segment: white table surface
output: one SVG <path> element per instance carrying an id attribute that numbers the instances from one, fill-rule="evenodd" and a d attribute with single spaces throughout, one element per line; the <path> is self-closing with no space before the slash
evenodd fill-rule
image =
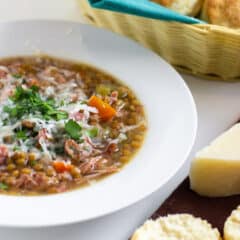
<path id="1" fill-rule="evenodd" d="M 65 226 L 58 227 L 30 229 L 0 228 L 0 239 L 9 240 L 41 240 L 45 239 L 54 240 L 127 240 L 133 230 L 152 214 L 175 187 L 184 179 L 188 172 L 189 168 L 189 164 L 194 152 L 206 144 L 217 135 L 237 121 L 240 116 L 240 83 L 229 83 L 205 81 L 194 77 L 182 75 L 191 90 L 197 105 L 199 120 L 198 136 L 191 155 L 186 163 L 174 178 L 162 189 L 153 194 L 144 200 L 134 205 L 115 213 L 92 221 Z M 24 19 L 61 19 L 79 21 L 83 21 L 81 16 L 79 7 L 75 0 L 0 0 L 0 4 L 1 14 L 0 21 Z"/>

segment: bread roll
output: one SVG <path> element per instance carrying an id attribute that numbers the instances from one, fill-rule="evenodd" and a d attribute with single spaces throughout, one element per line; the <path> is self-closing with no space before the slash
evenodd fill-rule
<path id="1" fill-rule="evenodd" d="M 168 215 L 167 217 L 161 217 L 154 221 L 150 220 L 146 221 L 144 225 L 137 229 L 131 239 L 132 240 L 191 240 L 221 240 L 220 234 L 217 229 L 213 229 L 211 225 L 206 221 L 195 217 L 189 214 L 176 214 L 172 215 Z"/>
<path id="2" fill-rule="evenodd" d="M 240 238 L 240 206 L 235 210 L 234 210 L 225 223 L 224 228 L 224 240 L 239 240 Z"/>
<path id="3" fill-rule="evenodd" d="M 212 24 L 226 26 L 232 28 L 240 28 L 240 0 L 205 0 L 201 16 L 202 19 Z"/>
<path id="4" fill-rule="evenodd" d="M 160 4 L 175 11 L 184 15 L 195 16 L 197 15 L 201 8 L 203 3 L 203 0 L 152 0 L 152 1 Z"/>

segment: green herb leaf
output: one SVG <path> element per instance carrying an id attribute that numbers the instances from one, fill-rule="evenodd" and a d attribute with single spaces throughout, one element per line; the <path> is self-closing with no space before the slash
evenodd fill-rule
<path id="1" fill-rule="evenodd" d="M 13 151 L 17 151 L 22 149 L 18 146 L 14 146 L 13 149 Z"/>
<path id="2" fill-rule="evenodd" d="M 8 188 L 9 188 L 7 184 L 3 183 L 0 183 L 0 189 L 3 190 L 8 190 Z"/>
<path id="3" fill-rule="evenodd" d="M 56 115 L 56 119 L 59 120 L 67 119 L 68 117 L 68 113 L 59 111 Z"/>
<path id="4" fill-rule="evenodd" d="M 52 116 L 56 116 L 54 117 L 58 120 L 67 119 L 68 117 L 68 113 L 63 111 L 59 110 L 50 109 L 46 114 L 46 115 L 51 117 Z"/>
<path id="5" fill-rule="evenodd" d="M 64 104 L 64 100 L 61 100 L 60 105 L 60 106 L 64 106 L 65 102 Z"/>
<path id="6" fill-rule="evenodd" d="M 86 131 L 86 134 L 91 138 L 97 137 L 98 133 L 98 128 L 96 127 L 94 127 Z"/>
<path id="7" fill-rule="evenodd" d="M 23 131 L 19 131 L 16 133 L 16 137 L 19 139 L 22 139 L 23 140 L 27 139 L 26 131 L 25 131 L 21 130 Z"/>
<path id="8" fill-rule="evenodd" d="M 3 111 L 9 114 L 11 118 L 12 117 L 16 117 L 17 115 L 17 109 L 15 107 L 11 108 L 8 106 L 4 106 Z"/>
<path id="9" fill-rule="evenodd" d="M 22 75 L 20 74 L 12 74 L 13 77 L 18 79 L 22 77 Z"/>
<path id="10" fill-rule="evenodd" d="M 39 87 L 35 85 L 31 86 L 30 89 L 34 92 L 38 92 L 39 91 Z"/>
<path id="11" fill-rule="evenodd" d="M 28 89 L 25 89 L 20 86 L 17 86 L 13 96 L 9 98 L 16 104 L 12 107 L 8 106 L 4 106 L 4 107 L 3 111 L 8 113 L 10 117 L 15 118 L 21 119 L 24 115 L 33 114 L 39 114 L 45 119 L 55 119 L 57 120 L 66 119 L 68 116 L 67 112 L 61 111 L 63 110 L 58 110 L 56 105 L 54 99 L 47 99 L 49 100 L 42 99 L 38 92 L 38 87 L 34 86 Z"/>
<path id="12" fill-rule="evenodd" d="M 65 130 L 70 136 L 72 138 L 77 140 L 78 139 L 81 137 L 81 129 L 82 129 L 80 125 L 76 122 L 72 120 L 69 120 L 65 125 Z"/>

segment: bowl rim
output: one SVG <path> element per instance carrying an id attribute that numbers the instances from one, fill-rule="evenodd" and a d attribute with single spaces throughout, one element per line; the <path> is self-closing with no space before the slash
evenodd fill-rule
<path id="1" fill-rule="evenodd" d="M 16 224 L 8 223 L 0 223 L 0 226 L 5 227 L 15 227 L 19 228 L 38 227 L 57 226 L 69 224 L 91 220 L 97 218 L 108 215 L 114 212 L 121 210 L 138 202 L 144 199 L 149 196 L 155 192 L 160 188 L 161 188 L 176 174 L 187 159 L 193 146 L 195 142 L 197 132 L 198 124 L 198 118 L 196 106 L 195 102 L 190 90 L 180 74 L 164 60 L 156 54 L 148 49 L 136 43 L 132 40 L 122 36 L 118 35 L 118 37 L 124 41 L 128 41 L 133 43 L 146 51 L 151 52 L 152 56 L 157 56 L 165 65 L 171 67 L 174 75 L 178 78 L 182 85 L 184 89 L 188 99 L 191 106 L 192 115 L 193 123 L 193 129 L 191 137 L 191 141 L 185 151 L 184 156 L 182 156 L 182 160 L 178 162 L 177 166 L 175 168 L 168 177 L 163 180 L 159 186 L 152 189 L 146 193 L 142 194 L 142 196 L 135 200 L 122 205 L 121 207 L 112 208 L 111 210 L 105 213 L 99 214 L 96 216 L 88 217 L 90 218 L 80 220 L 74 219 L 69 220 L 69 219 L 65 220 L 61 219 L 60 221 L 53 223 L 41 223 L 41 224 L 33 222 L 27 225 L 23 223 Z M 5 24 L 40 24 L 44 23 L 59 24 L 68 24 L 76 26 L 82 25 L 82 26 L 93 29 L 97 32 L 101 32 L 105 34 L 116 35 L 107 30 L 103 29 L 99 29 L 95 27 L 77 22 L 73 21 L 57 20 L 16 20 L 12 21 L 4 21 L 0 23 L 0 25 Z M 66 60 L 71 59 L 66 56 Z M 115 73 L 112 74 L 115 75 Z"/>

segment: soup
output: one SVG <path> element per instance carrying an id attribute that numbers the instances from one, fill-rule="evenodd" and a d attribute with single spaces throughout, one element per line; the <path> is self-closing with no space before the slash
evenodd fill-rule
<path id="1" fill-rule="evenodd" d="M 0 60 L 0 193 L 27 195 L 64 192 L 88 184 L 92 181 L 119 171 L 133 156 L 142 145 L 146 128 L 146 121 L 143 107 L 133 92 L 125 85 L 105 72 L 85 64 L 67 61 L 45 56 L 35 57 L 17 57 Z"/>

